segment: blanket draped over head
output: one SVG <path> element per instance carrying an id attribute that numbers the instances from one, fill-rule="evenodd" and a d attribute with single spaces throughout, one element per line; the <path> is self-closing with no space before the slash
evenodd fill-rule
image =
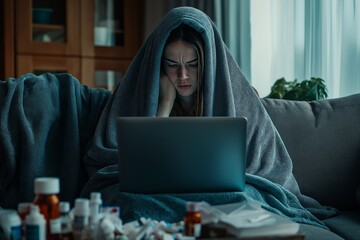
<path id="1" fill-rule="evenodd" d="M 85 157 L 85 163 L 91 177 L 83 192 L 83 196 L 88 196 L 93 191 L 101 191 L 105 202 L 109 204 L 120 204 L 123 221 L 134 220 L 142 216 L 172 222 L 181 220 L 185 210 L 185 202 L 189 200 L 198 201 L 206 201 L 212 204 L 222 204 L 250 199 L 260 202 L 265 208 L 286 216 L 298 222 L 323 226 L 322 222 L 317 219 L 335 214 L 335 209 L 322 206 L 313 199 L 301 194 L 297 183 L 292 173 L 292 163 L 286 148 L 266 111 L 229 52 L 214 24 L 207 15 L 196 9 L 189 7 L 180 7 L 171 10 L 149 36 L 132 62 L 125 76 L 110 98 L 104 110 L 97 126 L 93 141 Z M 121 116 L 156 116 L 159 99 L 159 86 L 161 58 L 166 40 L 172 30 L 181 24 L 185 24 L 190 26 L 200 33 L 204 40 L 204 49 L 205 55 L 204 66 L 204 116 L 245 116 L 248 120 L 248 140 L 246 188 L 244 192 L 173 194 L 156 194 L 152 195 L 123 193 L 118 190 L 118 175 L 116 131 L 116 117 Z M 139 178 L 142 172 L 147 170 L 139 168 Z"/>

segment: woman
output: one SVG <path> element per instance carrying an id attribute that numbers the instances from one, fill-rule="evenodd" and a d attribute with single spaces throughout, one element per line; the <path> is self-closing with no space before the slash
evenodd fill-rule
<path id="1" fill-rule="evenodd" d="M 203 60 L 204 56 L 202 39 L 199 33 L 189 26 L 182 24 L 176 29 L 172 31 L 165 45 L 162 60 L 162 70 L 160 82 L 160 101 L 158 109 L 157 116 L 167 117 L 170 116 L 202 116 L 202 95 L 203 91 L 202 87 L 203 69 Z"/>
<path id="2" fill-rule="evenodd" d="M 81 196 L 88 197 L 91 191 L 101 191 L 105 204 L 116 204 L 122 207 L 122 217 L 125 222 L 145 217 L 172 222 L 181 220 L 184 213 L 186 201 L 206 201 L 212 204 L 221 204 L 252 199 L 259 202 L 268 209 L 287 216 L 296 221 L 323 227 L 325 225 L 313 215 L 309 211 L 321 218 L 335 214 L 335 210 L 323 207 L 313 199 L 301 194 L 297 183 L 292 173 L 292 161 L 277 131 L 262 104 L 229 52 L 214 24 L 206 14 L 194 8 L 188 7 L 180 7 L 172 10 L 165 16 L 143 45 L 131 64 L 125 76 L 112 95 L 105 108 L 97 126 L 93 141 L 89 147 L 84 160 L 90 179 Z M 175 115 L 218 116 L 244 116 L 248 119 L 246 185 L 244 192 L 195 193 L 189 194 L 164 194 L 152 195 L 123 193 L 118 191 L 118 177 L 116 130 L 116 119 L 120 116 L 175 116 Z M 146 169 L 138 169 L 140 179 Z"/>

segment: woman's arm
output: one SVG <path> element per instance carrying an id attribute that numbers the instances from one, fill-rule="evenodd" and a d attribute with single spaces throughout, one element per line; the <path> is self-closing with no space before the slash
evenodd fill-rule
<path id="1" fill-rule="evenodd" d="M 160 117 L 169 117 L 176 97 L 176 90 L 173 84 L 165 73 L 161 76 L 160 83 L 160 102 L 158 107 L 157 116 Z"/>

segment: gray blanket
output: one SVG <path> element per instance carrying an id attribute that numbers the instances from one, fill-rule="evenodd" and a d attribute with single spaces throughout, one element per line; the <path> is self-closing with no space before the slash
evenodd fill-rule
<path id="1" fill-rule="evenodd" d="M 252 199 L 262 203 L 265 208 L 286 216 L 298 222 L 312 224 L 318 226 L 324 226 L 318 218 L 325 218 L 337 213 L 335 209 L 322 206 L 315 200 L 301 194 L 297 183 L 292 173 L 292 163 L 289 155 L 271 120 L 260 101 L 229 52 L 214 24 L 205 14 L 198 10 L 188 7 L 181 7 L 172 10 L 166 15 L 143 45 L 130 66 L 123 80 L 117 87 L 107 104 L 97 126 L 93 141 L 88 150 L 84 159 L 90 178 L 82 194 L 87 198 L 92 191 L 101 191 L 106 204 L 120 204 L 122 211 L 122 218 L 126 222 L 143 216 L 173 222 L 181 220 L 184 213 L 186 200 L 193 200 L 206 201 L 212 204 L 221 204 Z M 245 192 L 182 194 L 171 194 L 147 195 L 123 193 L 118 191 L 118 177 L 116 131 L 116 116 L 156 116 L 159 96 L 160 61 L 165 42 L 171 31 L 182 23 L 189 25 L 201 33 L 205 44 L 204 101 L 204 116 L 245 116 L 248 120 L 247 186 Z"/>
<path id="2" fill-rule="evenodd" d="M 16 209 L 19 202 L 28 202 L 34 199 L 34 186 L 33 182 L 35 177 L 54 176 L 60 178 L 60 200 L 73 202 L 74 198 L 78 197 L 87 180 L 87 175 L 82 163 L 82 159 L 86 150 L 86 146 L 93 134 L 100 115 L 111 93 L 102 89 L 91 89 L 80 84 L 79 80 L 68 74 L 46 74 L 39 76 L 27 74 L 17 78 L 11 78 L 6 81 L 0 81 L 0 207 Z"/>

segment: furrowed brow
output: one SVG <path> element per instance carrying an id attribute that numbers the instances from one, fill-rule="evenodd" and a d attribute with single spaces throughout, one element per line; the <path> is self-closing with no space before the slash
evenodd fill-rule
<path id="1" fill-rule="evenodd" d="M 187 64 L 190 64 L 195 62 L 198 61 L 198 58 L 195 59 L 187 62 Z"/>
<path id="2" fill-rule="evenodd" d="M 177 61 L 169 59 L 170 58 L 165 58 L 165 62 L 166 61 L 173 63 L 179 63 Z M 193 63 L 199 60 L 198 59 L 198 58 L 191 60 L 185 63 L 189 64 Z"/>
<path id="3" fill-rule="evenodd" d="M 176 61 L 172 60 L 168 58 L 165 58 L 166 61 L 173 63 L 179 63 Z"/>

